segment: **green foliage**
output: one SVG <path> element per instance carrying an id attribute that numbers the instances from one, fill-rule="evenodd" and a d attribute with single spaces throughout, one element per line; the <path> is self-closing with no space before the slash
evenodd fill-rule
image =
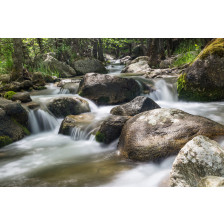
<path id="1" fill-rule="evenodd" d="M 0 74 L 9 73 L 7 72 L 11 71 L 13 64 L 12 56 L 13 52 L 13 46 L 12 39 L 10 38 L 0 38 Z"/>
<path id="2" fill-rule="evenodd" d="M 185 53 L 180 57 L 176 60 L 174 62 L 172 65 L 172 67 L 175 66 L 173 67 L 178 67 L 184 65 L 184 64 L 188 64 L 194 61 L 194 60 L 197 56 L 198 55 L 194 52 L 189 52 Z"/>
<path id="3" fill-rule="evenodd" d="M 202 41 L 199 39 L 184 39 L 179 45 L 177 49 L 175 50 L 174 54 L 180 54 L 180 58 L 179 56 L 174 62 L 171 67 L 178 67 L 187 64 L 192 63 L 200 52 L 203 45 Z"/>
<path id="4" fill-rule="evenodd" d="M 0 136 L 0 147 L 2 147 L 12 143 L 13 142 L 11 138 L 7 136 Z"/>
<path id="5" fill-rule="evenodd" d="M 56 71 L 51 70 L 50 68 L 45 66 L 45 65 L 42 64 L 44 63 L 40 63 L 38 67 L 33 70 L 33 72 L 40 72 L 44 75 L 48 75 L 53 76 L 60 77 L 60 73 Z"/>
<path id="6" fill-rule="evenodd" d="M 13 91 L 9 91 L 5 93 L 4 98 L 11 100 L 13 95 L 14 95 L 17 93 Z"/>

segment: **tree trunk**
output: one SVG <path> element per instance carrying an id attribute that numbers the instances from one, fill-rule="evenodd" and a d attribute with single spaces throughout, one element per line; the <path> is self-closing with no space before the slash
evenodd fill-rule
<path id="1" fill-rule="evenodd" d="M 93 52 L 93 56 L 96 60 L 98 57 L 98 40 L 96 39 L 94 39 L 93 44 L 93 49 L 92 54 Z"/>
<path id="2" fill-rule="evenodd" d="M 22 38 L 13 38 L 13 45 L 14 49 L 13 58 L 13 66 L 12 77 L 12 81 L 14 81 L 21 77 L 22 77 L 23 73 L 23 55 L 22 42 Z"/>
<path id="3" fill-rule="evenodd" d="M 165 55 L 164 40 L 165 39 L 161 38 L 159 40 L 159 58 L 160 60 L 164 60 L 166 58 Z"/>
<path id="4" fill-rule="evenodd" d="M 149 53 L 150 60 L 149 65 L 152 67 L 156 67 L 158 66 L 160 61 L 159 52 L 159 42 L 160 42 L 158 38 L 154 38 L 153 37 L 152 42 Z"/>
<path id="5" fill-rule="evenodd" d="M 102 61 L 103 62 L 104 62 L 103 49 L 102 45 L 102 41 L 100 37 L 98 40 L 98 60 Z"/>

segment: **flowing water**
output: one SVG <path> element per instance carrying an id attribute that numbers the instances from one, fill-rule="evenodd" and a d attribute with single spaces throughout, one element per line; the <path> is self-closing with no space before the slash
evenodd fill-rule
<path id="1" fill-rule="evenodd" d="M 133 162 L 121 159 L 116 149 L 118 140 L 107 146 L 100 144 L 96 142 L 91 132 L 97 125 L 108 116 L 113 106 L 105 106 L 99 107 L 89 100 L 85 98 L 89 103 L 93 117 L 92 123 L 83 129 L 75 128 L 71 131 L 71 136 L 66 136 L 58 134 L 59 127 L 63 119 L 57 119 L 49 113 L 46 107 L 46 103 L 50 100 L 56 97 L 65 96 L 72 97 L 77 95 L 65 94 L 68 92 L 61 92 L 59 88 L 52 84 L 47 86 L 46 90 L 39 91 L 32 93 L 32 100 L 41 104 L 41 108 L 37 110 L 29 112 L 29 124 L 32 134 L 21 140 L 5 147 L 0 150 L 0 186 L 135 186 L 161 186 L 165 185 L 174 160 L 175 156 L 170 157 L 164 160 L 160 163 L 141 163 Z M 193 114 L 203 116 L 224 124 L 224 102 L 203 103 L 178 101 L 176 90 L 176 79 L 172 78 L 152 80 L 147 80 L 141 77 L 134 77 L 139 83 L 143 82 L 152 83 L 157 90 L 147 95 L 157 102 L 162 107 L 171 108 L 177 108 Z M 119 64 L 118 60 L 107 67 L 110 75 L 118 75 L 124 66 Z"/>

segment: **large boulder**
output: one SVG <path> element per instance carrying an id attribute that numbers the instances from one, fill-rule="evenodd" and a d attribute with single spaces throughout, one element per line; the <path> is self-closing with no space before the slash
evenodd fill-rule
<path id="1" fill-rule="evenodd" d="M 137 46 L 133 48 L 132 53 L 132 58 L 136 58 L 144 55 L 144 47 L 143 49 L 142 45 L 137 45 Z"/>
<path id="2" fill-rule="evenodd" d="M 32 101 L 32 100 L 29 93 L 27 92 L 20 92 L 22 93 L 17 93 L 13 95 L 11 99 L 13 100 L 11 101 L 17 101 L 18 100 L 22 102 L 22 103 L 26 103 Z"/>
<path id="3" fill-rule="evenodd" d="M 204 135 L 208 137 L 213 138 L 224 135 L 224 126 L 204 117 L 189 114 L 177 109 L 168 109 L 162 108 L 148 111 L 139 114 L 128 120 L 124 126 L 119 141 L 118 148 L 123 156 L 130 159 L 139 161 L 156 160 L 178 153 L 181 148 L 190 140 L 199 135 Z"/>
<path id="4" fill-rule="evenodd" d="M 224 38 L 218 38 L 210 42 L 198 56 L 195 60 L 178 79 L 178 88 L 177 86 L 178 94 L 180 99 L 196 101 L 215 101 L 224 99 L 224 42 Z"/>
<path id="5" fill-rule="evenodd" d="M 96 140 L 103 143 L 108 144 L 119 138 L 120 135 L 123 127 L 126 122 L 130 117 L 128 116 L 118 116 L 112 115 L 102 123 L 99 129 L 96 134 Z"/>
<path id="6" fill-rule="evenodd" d="M 160 106 L 151 99 L 147 97 L 142 96 L 138 96 L 131 101 L 125 104 L 114 107 L 110 112 L 110 113 L 114 115 L 129 116 L 133 116 L 138 114 L 142 112 L 154 109 L 160 108 Z"/>
<path id="7" fill-rule="evenodd" d="M 27 128 L 28 124 L 28 114 L 26 110 L 18 103 L 13 102 L 2 98 L 0 98 L 0 147 L 2 147 L 13 142 L 21 139 L 27 135 L 29 134 L 29 132 Z"/>
<path id="8" fill-rule="evenodd" d="M 206 176 L 224 176 L 224 151 L 220 145 L 216 142 L 204 136 L 197 136 L 187 143 L 180 151 L 173 164 L 172 170 L 170 176 L 170 185 L 177 187 L 192 187 L 203 186 L 207 185 L 206 182 L 210 181 L 211 183 L 211 179 Z"/>
<path id="9" fill-rule="evenodd" d="M 44 60 L 44 64 L 46 68 L 52 71 L 56 72 L 60 74 L 60 77 L 65 77 L 63 78 L 75 76 L 76 75 L 76 71 L 71 67 L 65 63 L 58 60 L 55 57 L 54 58 L 52 54 L 48 53 L 47 55 L 46 53 L 46 59 Z"/>
<path id="10" fill-rule="evenodd" d="M 26 127 L 28 127 L 28 114 L 26 110 L 21 104 L 16 102 L 12 102 L 11 100 L 7 100 L 3 98 L 0 98 L 0 108 L 1 108 L 6 112 L 6 116 L 7 115 L 14 120 L 14 121 L 19 123 Z"/>
<path id="11" fill-rule="evenodd" d="M 122 73 L 138 73 L 143 74 L 148 73 L 152 70 L 151 69 L 149 66 L 149 57 L 147 56 L 142 56 L 140 57 L 139 57 L 135 59 L 126 65 L 126 66 L 122 71 Z"/>
<path id="12" fill-rule="evenodd" d="M 112 105 L 127 102 L 133 99 L 137 96 L 140 95 L 140 87 L 138 83 L 133 79 L 127 79 L 115 76 L 100 74 L 93 73 L 89 73 L 84 76 L 84 77 L 80 84 L 78 92 L 81 96 L 85 97 L 92 100 L 98 104 L 101 105 Z"/>
<path id="13" fill-rule="evenodd" d="M 59 130 L 59 134 L 68 135 L 70 135 L 72 131 L 74 128 L 78 128 L 82 130 L 83 130 L 87 127 L 89 127 L 92 123 L 95 117 L 94 114 L 90 113 L 84 113 L 86 114 L 74 115 L 70 115 L 66 116 L 64 120 L 62 122 Z"/>
<path id="14" fill-rule="evenodd" d="M 94 72 L 97 73 L 103 73 L 103 74 L 107 73 L 107 71 L 103 64 L 98 60 L 97 59 L 89 58 L 84 58 L 86 59 L 81 59 L 74 62 L 73 65 L 73 66 L 77 73 L 77 75 L 86 75 L 84 74 Z"/>
<path id="15" fill-rule="evenodd" d="M 52 114 L 56 117 L 64 117 L 68 115 L 76 115 L 87 112 L 90 112 L 90 108 L 88 102 L 80 98 L 76 97 L 59 97 L 61 98 L 52 99 L 47 105 L 48 108 Z"/>

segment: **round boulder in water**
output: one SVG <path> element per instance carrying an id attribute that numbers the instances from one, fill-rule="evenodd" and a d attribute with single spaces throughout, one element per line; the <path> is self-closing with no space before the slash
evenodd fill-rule
<path id="1" fill-rule="evenodd" d="M 47 105 L 48 108 L 52 113 L 55 117 L 64 117 L 68 115 L 76 115 L 87 112 L 90 112 L 90 108 L 88 103 L 87 101 L 77 97 L 71 97 L 73 98 L 66 97 L 62 97 L 60 98 L 52 99 Z"/>
<path id="2" fill-rule="evenodd" d="M 96 134 L 96 140 L 103 143 L 108 144 L 119 138 L 120 135 L 123 127 L 126 122 L 130 117 L 128 116 L 118 116 L 112 115 L 106 120 L 102 123 L 99 129 Z"/>
<path id="3" fill-rule="evenodd" d="M 145 111 L 156 109 L 161 107 L 151 99 L 147 97 L 142 96 L 138 96 L 131 101 L 125 104 L 114 107 L 110 112 L 110 113 L 114 115 L 129 116 L 133 116 Z"/>
<path id="4" fill-rule="evenodd" d="M 86 97 L 89 99 L 93 100 L 95 102 L 100 105 L 112 105 L 127 102 L 133 99 L 137 96 L 140 95 L 140 87 L 138 83 L 133 79 L 129 79 L 121 78 L 116 76 L 100 74 L 93 73 L 89 73 L 84 76 L 84 77 L 80 84 L 79 90 L 78 91 L 79 95 Z"/>
<path id="5" fill-rule="evenodd" d="M 124 126 L 119 140 L 118 149 L 124 157 L 134 160 L 139 161 L 157 160 L 173 154 L 177 154 L 182 147 L 189 141 L 198 135 L 204 135 L 211 138 L 224 135 L 224 126 L 209 119 L 199 116 L 189 114 L 177 109 L 168 109 L 163 108 L 147 111 L 139 114 L 128 120 Z"/>
<path id="6" fill-rule="evenodd" d="M 224 175 L 224 151 L 220 145 L 216 142 L 204 136 L 197 136 L 187 143 L 180 151 L 173 164 L 173 165 L 170 177 L 170 185 L 177 187 L 186 187 L 209 186 L 213 186 L 222 185 L 223 187 L 224 182 L 224 178 L 219 178 Z"/>

